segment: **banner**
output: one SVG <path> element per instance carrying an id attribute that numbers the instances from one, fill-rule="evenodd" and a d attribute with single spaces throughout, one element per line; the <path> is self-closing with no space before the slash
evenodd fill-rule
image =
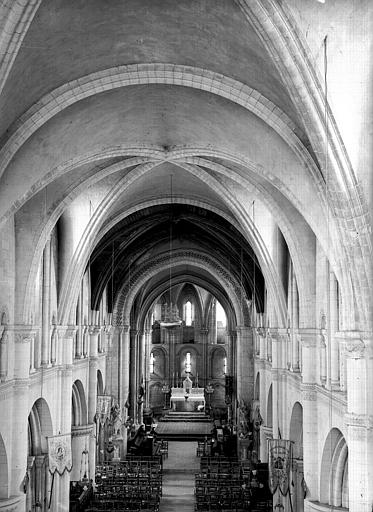
<path id="1" fill-rule="evenodd" d="M 66 471 L 70 472 L 72 468 L 71 438 L 71 434 L 63 434 L 65 435 L 60 435 L 48 437 L 48 439 L 49 471 L 53 474 L 57 471 L 61 475 Z"/>
<path id="2" fill-rule="evenodd" d="M 282 495 L 286 496 L 289 490 L 289 484 L 291 461 L 291 441 L 280 439 L 268 439 L 269 447 L 269 485 L 272 495 L 276 492 L 277 488 L 279 488 Z"/>
<path id="3" fill-rule="evenodd" d="M 97 400 L 96 413 L 102 426 L 105 424 L 106 420 L 110 417 L 112 400 L 112 396 L 110 395 L 97 395 Z"/>

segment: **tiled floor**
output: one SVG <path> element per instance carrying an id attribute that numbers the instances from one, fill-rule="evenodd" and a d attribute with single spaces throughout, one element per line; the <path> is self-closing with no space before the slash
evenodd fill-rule
<path id="1" fill-rule="evenodd" d="M 164 460 L 163 467 L 163 478 L 162 497 L 159 512 L 193 512 L 195 501 L 194 492 L 195 474 L 199 468 L 200 459 L 196 457 L 197 442 L 189 442 L 169 441 L 169 456 Z"/>

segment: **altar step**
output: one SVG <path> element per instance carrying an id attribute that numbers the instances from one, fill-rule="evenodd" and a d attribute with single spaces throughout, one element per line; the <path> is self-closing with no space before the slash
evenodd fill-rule
<path id="1" fill-rule="evenodd" d="M 206 436 L 210 435 L 213 424 L 210 418 L 203 412 L 183 412 L 170 410 L 160 419 L 156 430 L 160 439 L 185 441 L 188 440 L 203 440 Z"/>
<path id="2" fill-rule="evenodd" d="M 161 419 L 160 417 L 160 421 L 165 422 L 197 422 L 207 423 L 211 422 L 210 418 L 203 412 L 188 412 L 168 411 Z"/>

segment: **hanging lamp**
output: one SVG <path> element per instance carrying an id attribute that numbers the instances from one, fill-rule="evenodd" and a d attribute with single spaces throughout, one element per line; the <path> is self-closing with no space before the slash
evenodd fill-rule
<path id="1" fill-rule="evenodd" d="M 170 220 L 169 222 L 170 226 L 169 249 L 169 299 L 170 303 L 165 305 L 163 317 L 162 321 L 160 323 L 161 326 L 170 328 L 179 326 L 183 323 L 179 316 L 179 312 L 176 304 L 172 304 L 172 294 L 171 296 L 172 288 L 172 256 L 173 252 L 172 235 L 173 216 L 172 212 L 173 200 L 172 175 L 170 175 Z"/>

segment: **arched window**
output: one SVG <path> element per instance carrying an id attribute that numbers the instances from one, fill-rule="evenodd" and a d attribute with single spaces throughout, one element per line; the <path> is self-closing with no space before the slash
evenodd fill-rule
<path id="1" fill-rule="evenodd" d="M 191 371 L 191 353 L 189 352 L 186 353 L 185 366 L 185 372 L 190 373 Z"/>
<path id="2" fill-rule="evenodd" d="M 226 328 L 227 320 L 225 311 L 221 304 L 217 301 L 216 302 L 216 317 L 217 327 L 224 328 Z"/>
<path id="3" fill-rule="evenodd" d="M 154 361 L 155 359 L 153 353 L 151 353 L 150 356 L 149 368 L 150 374 L 153 374 L 154 372 Z"/>
<path id="4" fill-rule="evenodd" d="M 193 319 L 193 315 L 192 304 L 190 301 L 187 301 L 184 306 L 184 315 L 185 325 L 188 326 L 192 326 Z"/>

